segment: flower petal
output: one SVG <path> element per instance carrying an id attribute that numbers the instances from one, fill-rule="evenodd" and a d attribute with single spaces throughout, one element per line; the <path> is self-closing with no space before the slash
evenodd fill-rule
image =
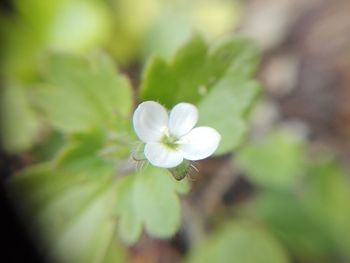
<path id="1" fill-rule="evenodd" d="M 217 148 L 221 139 L 220 135 L 215 129 L 208 127 L 197 127 L 181 138 L 180 143 L 180 148 L 183 152 L 184 158 L 190 160 L 198 160 L 203 159 L 213 154 Z"/>
<path id="2" fill-rule="evenodd" d="M 183 157 L 181 151 L 172 150 L 168 148 L 160 143 L 154 142 L 150 142 L 145 145 L 144 153 L 146 157 L 151 164 L 155 166 L 166 168 L 170 168 L 178 166 L 183 160 Z"/>
<path id="3" fill-rule="evenodd" d="M 169 120 L 169 130 L 171 134 L 179 138 L 182 136 L 186 134 L 194 127 L 198 120 L 198 112 L 197 108 L 193 105 L 188 103 L 180 103 L 176 105 L 175 105 L 173 109 L 171 110 Z"/>
<path id="4" fill-rule="evenodd" d="M 153 101 L 147 101 L 140 104 L 135 111 L 133 117 L 133 121 L 134 129 L 138 137 L 144 142 L 153 142 L 158 141 L 162 138 L 162 133 L 167 126 L 168 120 L 168 115 L 166 109 L 158 103 Z"/>

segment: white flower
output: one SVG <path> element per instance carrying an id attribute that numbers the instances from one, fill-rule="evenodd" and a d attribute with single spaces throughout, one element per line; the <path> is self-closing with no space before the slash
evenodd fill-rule
<path id="1" fill-rule="evenodd" d="M 221 137 L 219 133 L 214 129 L 209 127 L 194 127 L 198 119 L 198 110 L 194 105 L 187 103 L 180 103 L 174 106 L 170 112 L 169 117 L 165 108 L 158 103 L 153 101 L 147 101 L 140 104 L 135 111 L 133 117 L 133 123 L 136 134 L 145 145 L 144 152 L 145 156 L 152 165 L 165 168 L 170 168 L 175 167 L 182 163 L 183 159 L 192 160 L 198 160 L 206 158 L 212 154 L 218 147 Z"/>

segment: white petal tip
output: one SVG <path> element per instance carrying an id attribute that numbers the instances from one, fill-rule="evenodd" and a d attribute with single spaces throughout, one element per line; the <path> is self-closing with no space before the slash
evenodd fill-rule
<path id="1" fill-rule="evenodd" d="M 208 157 L 213 154 L 218 147 L 221 139 L 221 135 L 214 129 L 209 127 L 199 127 L 190 131 L 187 135 L 183 136 L 182 140 L 181 149 L 183 152 L 184 158 L 190 160 L 199 160 L 204 159 Z"/>

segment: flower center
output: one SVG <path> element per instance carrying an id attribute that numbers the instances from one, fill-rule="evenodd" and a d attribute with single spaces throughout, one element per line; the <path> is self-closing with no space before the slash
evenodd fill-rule
<path id="1" fill-rule="evenodd" d="M 174 136 L 166 134 L 165 134 L 160 141 L 163 145 L 172 150 L 177 150 L 179 145 L 178 143 L 178 139 Z"/>

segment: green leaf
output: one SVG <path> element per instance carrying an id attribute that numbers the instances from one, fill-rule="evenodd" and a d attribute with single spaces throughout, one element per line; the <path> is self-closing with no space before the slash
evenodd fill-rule
<path id="1" fill-rule="evenodd" d="M 255 204 L 258 215 L 263 219 L 273 232 L 283 243 L 295 257 L 304 262 L 334 262 L 332 259 L 336 248 L 326 227 L 325 228 L 321 218 L 315 218 L 310 214 L 308 209 L 304 206 L 306 200 L 288 192 L 266 191 L 257 195 Z"/>
<path id="2" fill-rule="evenodd" d="M 148 233 L 155 237 L 164 238 L 171 237 L 178 230 L 180 223 L 180 207 L 179 200 L 173 188 L 174 183 L 171 182 L 172 179 L 168 173 L 160 173 L 153 171 L 148 175 L 144 173 L 138 175 L 137 182 L 134 186 L 134 203 L 137 207 L 137 214 L 139 218 L 141 218 Z"/>
<path id="3" fill-rule="evenodd" d="M 50 206 L 40 214 L 41 219 L 40 224 L 42 227 L 46 223 L 51 222 L 46 229 L 43 227 L 43 231 L 53 236 L 48 241 L 53 243 L 54 249 L 53 253 L 56 258 L 61 258 L 65 262 L 101 262 L 111 241 L 115 236 L 114 232 L 116 225 L 116 219 L 111 212 L 115 204 L 113 188 L 110 187 L 110 183 L 101 182 L 106 185 L 100 185 L 100 182 L 93 182 L 78 186 L 79 188 L 68 190 L 58 199 L 51 202 Z"/>
<path id="4" fill-rule="evenodd" d="M 130 259 L 129 261 L 125 252 L 120 244 L 117 240 L 113 240 L 115 241 L 111 243 L 107 250 L 105 254 L 105 256 L 101 262 L 106 263 L 125 263 L 130 262 Z"/>
<path id="5" fill-rule="evenodd" d="M 235 157 L 234 162 L 245 174 L 252 182 L 260 186 L 276 188 L 287 188 L 295 185 L 298 179 L 305 171 L 305 158 L 304 147 L 301 141 L 293 135 L 282 130 L 280 131 L 276 131 L 270 134 L 265 138 L 260 141 L 246 145 Z"/>
<path id="6" fill-rule="evenodd" d="M 38 121 L 36 116 L 30 107 L 25 90 L 21 87 L 13 85 L 11 86 L 4 86 L 1 93 L 1 143 L 6 151 L 11 153 L 15 153 L 27 150 L 31 147 L 37 137 L 38 125 Z"/>
<path id="7" fill-rule="evenodd" d="M 311 165 L 310 174 L 306 183 L 307 191 L 305 191 L 305 206 L 312 216 L 316 220 L 323 224 L 334 240 L 334 246 L 338 248 L 341 255 L 349 261 L 350 259 L 350 254 L 348 249 L 350 245 L 350 211 L 348 208 L 350 197 L 350 181 L 342 166 L 333 158 L 324 158 L 323 160 L 319 160 Z"/>
<path id="8" fill-rule="evenodd" d="M 158 101 L 168 107 L 174 106 L 177 102 L 187 101 L 190 102 L 196 102 L 199 98 L 198 88 L 207 82 L 209 77 L 203 74 L 206 70 L 206 59 L 208 48 L 202 37 L 196 36 L 182 48 L 178 51 L 172 61 L 168 63 L 158 56 L 151 59 L 144 72 L 144 74 L 141 89 L 141 96 L 142 100 L 153 100 Z"/>
<path id="9" fill-rule="evenodd" d="M 132 244 L 136 243 L 140 236 L 142 231 L 142 220 L 136 215 L 137 204 L 134 204 L 134 183 L 136 179 L 135 176 L 127 176 L 121 180 L 118 186 L 117 193 L 118 205 L 117 203 L 116 212 L 119 216 L 118 228 L 118 232 L 121 239 L 127 244 Z"/>
<path id="10" fill-rule="evenodd" d="M 57 131 L 50 131 L 50 133 L 46 134 L 45 135 L 41 137 L 40 141 L 37 142 L 31 150 L 30 153 L 31 157 L 32 155 L 33 160 L 38 160 L 41 162 L 46 162 L 50 161 L 54 158 L 65 143 L 65 138 L 63 134 Z"/>
<path id="11" fill-rule="evenodd" d="M 180 209 L 178 197 L 176 192 L 184 192 L 183 183 L 175 180 L 168 171 L 162 169 L 158 169 L 150 166 L 133 175 L 130 175 L 122 179 L 117 192 L 118 200 L 119 200 L 117 210 L 120 220 L 118 227 L 120 236 L 125 243 L 132 244 L 138 240 L 143 225 L 147 233 L 156 238 L 168 238 L 175 234 L 180 225 Z"/>
<path id="12" fill-rule="evenodd" d="M 82 172 L 90 174 L 95 177 L 100 176 L 113 174 L 111 173 L 116 165 L 116 160 L 115 162 L 109 161 L 104 158 L 100 154 L 103 148 L 106 138 L 106 134 L 101 130 L 91 130 L 84 133 L 79 133 L 70 135 L 67 142 L 58 155 L 55 159 L 54 162 L 56 168 L 66 172 L 71 172 L 78 173 Z"/>
<path id="13" fill-rule="evenodd" d="M 131 89 L 129 82 L 123 77 L 118 74 L 113 64 L 106 56 L 99 54 L 88 60 L 76 56 L 64 54 L 50 54 L 44 63 L 44 70 L 45 84 L 38 87 L 33 92 L 33 96 L 37 105 L 44 113 L 48 122 L 58 129 L 64 132 L 73 132 L 86 130 L 92 127 L 100 126 L 105 127 L 110 126 L 119 119 L 127 118 L 131 111 L 132 106 Z"/>
<path id="14" fill-rule="evenodd" d="M 246 114 L 251 106 L 252 102 L 257 95 L 259 90 L 259 84 L 254 81 L 247 81 L 238 79 L 232 75 L 231 75 L 218 82 L 212 90 L 199 104 L 199 124 L 204 125 L 208 125 L 215 128 L 221 135 L 222 139 L 218 148 L 215 154 L 224 154 L 237 147 L 242 141 L 247 130 L 247 125 Z"/>
<path id="15" fill-rule="evenodd" d="M 247 128 L 246 116 L 259 91 L 259 85 L 251 79 L 256 69 L 258 61 L 258 51 L 251 41 L 238 37 L 223 41 L 214 46 L 209 48 L 202 38 L 196 35 L 184 46 L 179 50 L 171 61 L 167 62 L 157 56 L 151 59 L 144 72 L 141 90 L 141 99 L 158 101 L 169 108 L 180 102 L 189 102 L 195 104 L 199 107 L 200 124 L 213 127 L 219 131 L 222 136 L 222 141 L 218 149 L 217 154 L 227 153 L 237 147 L 242 140 Z"/>
<path id="16" fill-rule="evenodd" d="M 258 59 L 257 51 L 254 45 L 246 39 L 239 37 L 224 41 L 210 49 L 205 42 L 199 35 L 195 35 L 192 39 L 181 48 L 179 50 L 171 61 L 167 62 L 157 56 L 151 59 L 144 72 L 141 90 L 141 96 L 142 100 L 154 100 L 159 102 L 170 108 L 177 103 L 185 101 L 195 104 L 200 101 L 204 94 L 208 92 L 224 75 L 235 75 L 236 78 L 243 79 L 249 78 L 255 71 L 257 65 Z"/>
<path id="17" fill-rule="evenodd" d="M 282 247 L 274 237 L 265 230 L 253 224 L 240 222 L 235 222 L 224 226 L 197 247 L 191 253 L 187 261 L 189 263 L 209 263 L 213 262 L 220 263 L 232 262 L 247 263 L 285 263 L 289 261 L 285 252 Z"/>
<path id="18" fill-rule="evenodd" d="M 44 246 L 46 249 L 47 256 L 57 262 L 104 262 L 103 260 L 109 252 L 111 244 L 115 238 L 115 232 L 117 220 L 113 212 L 116 204 L 115 194 L 116 188 L 116 183 L 111 180 L 111 177 L 94 177 L 88 176 L 82 173 L 78 174 L 67 174 L 56 171 L 52 171 L 49 166 L 40 166 L 25 170 L 22 174 L 14 177 L 10 183 L 13 192 L 24 208 L 23 216 L 33 219 L 34 226 L 33 233 L 37 239 L 39 246 Z M 119 249 L 120 257 L 124 257 L 123 252 Z"/>
<path id="19" fill-rule="evenodd" d="M 76 176 L 72 176 L 64 174 L 62 175 L 57 171 L 52 169 L 52 165 L 48 163 L 28 167 L 18 175 L 11 177 L 10 184 L 10 188 L 14 188 L 14 193 L 19 195 L 20 200 L 26 202 L 22 206 L 20 201 L 19 205 L 25 210 L 34 214 L 43 207 L 50 203 L 50 200 L 56 196 L 61 194 L 66 188 L 70 186 L 86 180 L 85 176 L 80 174 Z"/>
<path id="20" fill-rule="evenodd" d="M 350 197 L 349 180 L 340 165 L 332 158 L 324 158 L 320 159 L 318 156 L 313 158 L 306 170 L 308 176 L 303 179 L 303 184 L 300 184 L 298 188 L 288 190 L 284 189 L 279 189 L 263 188 L 259 193 L 255 195 L 254 201 L 243 208 L 248 208 L 248 210 L 242 210 L 253 212 L 259 221 L 263 221 L 288 249 L 295 259 L 299 262 L 318 262 L 322 263 L 331 262 L 345 262 L 349 261 L 349 252 L 348 248 L 350 243 L 349 235 L 350 223 L 350 215 L 348 207 L 348 201 Z M 248 212 L 247 217 L 251 218 L 252 214 Z"/>

